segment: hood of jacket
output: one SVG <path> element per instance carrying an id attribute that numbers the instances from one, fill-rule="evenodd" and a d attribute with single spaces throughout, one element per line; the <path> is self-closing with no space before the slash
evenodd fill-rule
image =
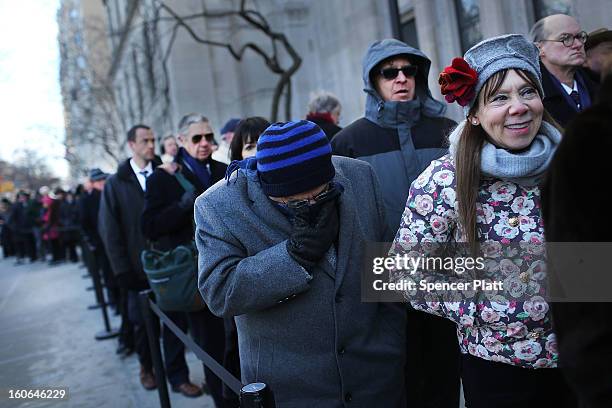
<path id="1" fill-rule="evenodd" d="M 384 39 L 372 43 L 364 56 L 362 64 L 362 76 L 364 84 L 364 91 L 367 95 L 366 100 L 366 118 L 384 127 L 395 127 L 398 121 L 413 123 L 419 119 L 421 114 L 431 117 L 442 116 L 446 110 L 446 105 L 434 99 L 428 86 L 428 78 L 431 62 L 429 58 L 421 51 L 395 39 Z M 394 101 L 384 101 L 378 93 L 370 79 L 372 71 L 379 63 L 390 57 L 404 55 L 419 69 L 415 78 L 415 98 L 411 101 L 402 102 Z"/>

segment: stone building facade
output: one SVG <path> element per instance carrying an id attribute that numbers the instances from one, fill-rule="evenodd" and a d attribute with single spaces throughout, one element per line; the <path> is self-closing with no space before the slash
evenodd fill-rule
<path id="1" fill-rule="evenodd" d="M 363 115 L 365 96 L 362 90 L 361 60 L 368 45 L 377 39 L 396 36 L 424 51 L 431 59 L 430 87 L 438 99 L 437 74 L 452 60 L 480 39 L 511 32 L 526 34 L 537 18 L 564 11 L 576 16 L 586 31 L 611 26 L 610 15 L 612 0 L 282 0 L 248 0 L 247 6 L 260 12 L 273 31 L 283 33 L 301 58 L 301 66 L 292 77 L 290 118 L 304 118 L 311 91 L 323 90 L 334 92 L 342 102 L 341 125 L 346 125 Z M 104 5 L 110 51 L 108 77 L 114 88 L 118 109 L 122 112 L 124 124 L 146 123 L 152 126 L 158 136 L 174 131 L 181 115 L 198 111 L 209 117 L 216 132 L 231 117 L 259 116 L 270 117 L 272 96 L 279 76 L 269 70 L 261 57 L 252 51 L 246 51 L 240 61 L 233 58 L 226 48 L 200 44 L 182 27 L 175 28 L 175 21 L 166 10 L 159 10 L 154 0 L 104 0 Z M 239 48 L 250 41 L 269 53 L 273 51 L 269 39 L 236 16 L 208 18 L 197 18 L 198 13 L 238 10 L 240 0 L 165 0 L 165 4 L 180 16 L 192 16 L 186 20 L 195 36 Z M 280 65 L 287 67 L 292 61 L 288 53 L 281 48 L 278 53 Z M 461 113 L 457 107 L 449 106 L 448 115 L 459 120 Z M 285 119 L 283 100 L 278 120 Z"/>
<path id="2" fill-rule="evenodd" d="M 57 15 L 57 19 L 59 27 L 58 38 L 60 53 L 60 84 L 64 108 L 66 158 L 70 164 L 70 178 L 74 181 L 79 180 L 91 167 L 100 167 L 111 171 L 116 165 L 116 160 L 122 148 L 121 143 L 116 137 L 115 109 L 111 109 L 113 95 L 111 90 L 106 86 L 106 79 L 110 57 L 103 4 L 96 0 L 62 0 Z"/>

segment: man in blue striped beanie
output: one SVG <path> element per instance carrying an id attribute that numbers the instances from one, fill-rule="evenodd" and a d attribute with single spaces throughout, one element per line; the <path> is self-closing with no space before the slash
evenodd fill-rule
<path id="1" fill-rule="evenodd" d="M 298 122 L 276 123 L 270 125 L 258 139 L 256 156 L 257 160 L 257 167 L 264 192 L 269 196 L 273 197 L 290 196 L 307 191 L 329 182 L 334 178 L 335 171 L 331 161 L 331 148 L 327 138 L 319 126 L 309 121 L 303 120 Z"/>
<path id="2" fill-rule="evenodd" d="M 331 158 L 331 147 L 325 134 L 319 126 L 307 120 L 297 122 L 277 123 L 270 125 L 258 139 L 256 158 L 258 171 L 262 189 L 281 211 L 291 217 L 293 227 L 287 246 L 288 254 L 309 272 L 315 267 L 336 239 L 338 232 L 338 214 L 336 202 L 342 188 L 330 183 L 336 173 Z"/>
<path id="3" fill-rule="evenodd" d="M 317 125 L 308 121 L 273 123 L 258 139 L 256 157 L 229 166 L 227 180 L 214 185 L 198 198 L 195 205 L 196 238 L 199 254 L 199 290 L 212 313 L 235 320 L 238 333 L 242 383 L 263 382 L 271 389 L 277 406 L 296 407 L 343 406 L 350 402 L 354 407 L 404 406 L 405 315 L 400 304 L 361 302 L 361 272 L 366 266 L 366 242 L 382 242 L 386 235 L 384 204 L 374 171 L 368 163 L 350 158 L 332 156 L 328 139 Z"/>

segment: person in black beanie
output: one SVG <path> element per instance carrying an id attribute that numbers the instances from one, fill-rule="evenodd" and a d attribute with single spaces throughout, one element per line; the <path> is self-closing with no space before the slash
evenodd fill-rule
<path id="1" fill-rule="evenodd" d="M 225 181 L 218 182 L 197 199 L 195 204 L 196 242 L 199 253 L 199 290 L 213 314 L 235 318 L 238 331 L 242 383 L 263 382 L 271 388 L 277 406 L 306 407 L 343 406 L 348 403 L 357 407 L 398 407 L 404 405 L 405 315 L 400 304 L 361 302 L 361 276 L 367 241 L 380 242 L 386 235 L 385 212 L 377 179 L 371 166 L 359 160 L 332 156 L 330 144 L 324 132 L 315 123 L 304 121 L 271 124 L 258 139 L 256 156 L 229 165 Z"/>

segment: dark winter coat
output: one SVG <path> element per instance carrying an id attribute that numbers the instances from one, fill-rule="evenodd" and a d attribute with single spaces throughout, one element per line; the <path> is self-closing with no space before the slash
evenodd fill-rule
<path id="1" fill-rule="evenodd" d="M 323 131 L 326 135 L 330 142 L 334 136 L 343 129 L 334 123 L 328 120 L 311 115 L 308 115 L 306 119 L 318 125 Z"/>
<path id="2" fill-rule="evenodd" d="M 21 202 L 15 202 L 12 207 L 9 219 L 9 224 L 11 228 L 14 232 L 18 234 L 22 234 L 31 232 L 32 226 L 32 221 L 28 215 L 26 204 Z"/>
<path id="3" fill-rule="evenodd" d="M 145 249 L 146 240 L 143 234 L 140 221 L 144 205 L 144 193 L 132 168 L 128 159 L 119 165 L 117 172 L 109 177 L 105 184 L 100 205 L 98 220 L 98 231 L 103 242 L 115 276 L 128 273 L 132 275 L 142 287 L 147 287 L 147 280 L 142 268 L 140 256 L 143 249 Z M 153 164 L 154 169 L 160 162 L 156 160 Z"/>
<path id="4" fill-rule="evenodd" d="M 98 232 L 98 216 L 102 193 L 94 188 L 90 193 L 84 193 L 78 202 L 79 206 L 80 220 L 80 224 L 86 240 L 92 245 L 96 247 L 102 244 L 102 242 Z"/>
<path id="5" fill-rule="evenodd" d="M 61 203 L 60 212 L 60 220 L 62 235 L 63 239 L 67 242 L 73 242 L 79 240 L 79 208 L 78 203 L 74 200 L 70 203 L 64 199 Z"/>
<path id="6" fill-rule="evenodd" d="M 542 75 L 542 85 L 544 93 L 543 104 L 545 108 L 562 127 L 565 127 L 570 120 L 575 117 L 578 112 L 574 103 L 569 98 L 564 90 L 556 83 L 551 74 L 541 62 L 540 66 Z M 596 83 L 592 81 L 586 73 L 580 68 L 576 74 L 579 78 L 579 90 L 581 80 L 587 90 L 591 103 L 593 103 L 599 87 Z"/>
<path id="7" fill-rule="evenodd" d="M 155 248 L 164 251 L 172 249 L 179 245 L 191 242 L 194 238 L 193 219 L 193 207 L 181 208 L 179 202 L 185 191 L 176 178 L 162 169 L 156 169 L 147 180 L 147 189 L 145 195 L 145 204 L 142 216 L 142 230 L 146 238 L 155 242 Z M 181 148 L 176 159 L 183 175 L 195 188 L 196 197 L 205 191 L 209 186 L 204 186 L 196 176 L 183 161 L 183 155 L 188 153 Z M 224 177 L 227 165 L 209 158 L 206 162 L 210 165 L 211 185 Z"/>
<path id="8" fill-rule="evenodd" d="M 542 207 L 546 230 L 546 242 L 609 242 L 612 223 L 609 218 L 594 210 L 594 201 L 590 199 L 576 199 L 577 185 L 581 194 L 596 193 L 606 187 L 604 181 L 610 169 L 606 159 L 593 159 L 593 145 L 603 152 L 612 150 L 612 139 L 610 135 L 612 124 L 612 93 L 605 94 L 600 95 L 601 102 L 579 114 L 568 124 L 564 137 L 550 166 L 547 180 L 542 190 Z M 553 326 L 556 333 L 559 353 L 559 364 L 584 407 L 597 408 L 609 407 L 612 400 L 612 303 L 552 302 Z M 579 265 L 584 263 L 580 259 L 577 268 L 570 267 L 571 274 L 580 276 L 580 282 L 597 286 L 609 292 L 609 267 L 583 269 Z M 612 76 L 602 83 L 602 89 L 612 86 Z M 556 271 L 555 257 L 551 258 L 550 272 Z M 548 273 L 552 284 L 557 284 L 554 273 Z M 582 287 L 583 293 L 590 293 Z"/>

